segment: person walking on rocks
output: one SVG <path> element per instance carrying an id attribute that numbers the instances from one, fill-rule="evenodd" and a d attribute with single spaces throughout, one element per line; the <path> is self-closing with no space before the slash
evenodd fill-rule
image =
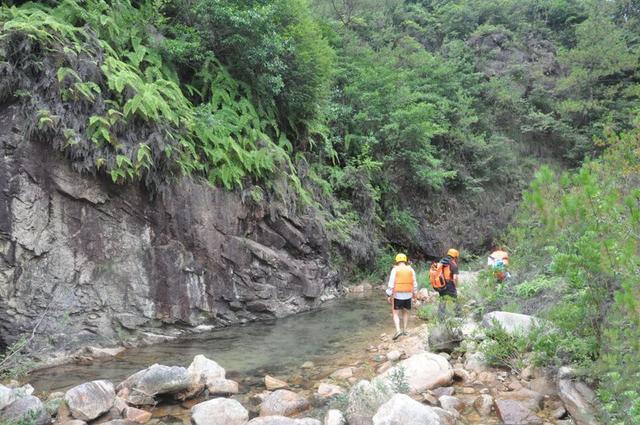
<path id="1" fill-rule="evenodd" d="M 432 285 L 438 293 L 440 297 L 438 309 L 438 317 L 440 321 L 444 320 L 446 312 L 446 304 L 449 299 L 453 299 L 456 305 L 455 310 L 458 317 L 460 314 L 460 305 L 457 299 L 457 289 L 459 272 L 458 267 L 459 251 L 452 248 L 448 250 L 448 251 L 446 256 L 439 261 L 436 268 L 438 275 L 439 273 L 438 280 L 442 281 L 443 285 L 435 285 L 432 281 Z"/>
<path id="2" fill-rule="evenodd" d="M 392 312 L 396 333 L 393 338 L 395 340 L 402 335 L 406 335 L 406 331 L 408 323 L 412 302 L 415 298 L 417 290 L 417 285 L 416 274 L 412 267 L 407 264 L 408 260 L 406 254 L 400 253 L 395 256 L 395 265 L 391 271 L 386 292 L 388 296 L 387 301 L 393 304 Z M 402 312 L 402 320 L 403 328 L 400 327 L 400 312 Z"/>

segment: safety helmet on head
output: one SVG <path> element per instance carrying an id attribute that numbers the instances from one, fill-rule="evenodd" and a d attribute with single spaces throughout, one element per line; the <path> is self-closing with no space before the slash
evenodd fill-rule
<path id="1" fill-rule="evenodd" d="M 397 263 L 401 262 L 405 262 L 406 263 L 408 261 L 407 256 L 403 253 L 398 253 L 395 258 L 395 262 Z"/>
<path id="2" fill-rule="evenodd" d="M 452 257 L 457 258 L 459 257 L 459 251 L 455 249 L 452 248 L 447 251 L 447 255 Z"/>

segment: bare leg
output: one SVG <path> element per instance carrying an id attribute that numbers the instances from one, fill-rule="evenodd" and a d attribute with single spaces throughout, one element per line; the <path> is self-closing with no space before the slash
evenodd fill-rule
<path id="1" fill-rule="evenodd" d="M 400 332 L 400 325 L 399 310 L 394 309 L 393 312 L 393 319 L 397 334 L 398 333 Z"/>
<path id="2" fill-rule="evenodd" d="M 403 318 L 403 331 L 407 331 L 406 330 L 408 326 L 409 315 L 410 311 L 406 309 L 404 309 L 402 310 Z"/>

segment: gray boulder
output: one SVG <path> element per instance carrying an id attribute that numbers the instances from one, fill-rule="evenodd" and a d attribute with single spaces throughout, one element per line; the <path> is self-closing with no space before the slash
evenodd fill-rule
<path id="1" fill-rule="evenodd" d="M 4 409 L 4 408 L 12 403 L 17 399 L 16 395 L 13 390 L 13 389 L 0 385 L 0 410 Z"/>
<path id="2" fill-rule="evenodd" d="M 28 423 L 32 425 L 45 425 L 51 423 L 51 417 L 47 412 L 43 403 L 35 396 L 28 395 L 18 399 L 0 411 L 0 423 Z"/>
<path id="3" fill-rule="evenodd" d="M 439 325 L 430 330 L 428 339 L 430 351 L 434 351 L 450 353 L 459 345 L 462 340 L 462 333 L 457 329 L 452 329 L 443 325 Z"/>
<path id="4" fill-rule="evenodd" d="M 266 396 L 260 407 L 260 416 L 290 416 L 295 415 L 309 408 L 311 403 L 305 398 L 289 390 L 279 389 Z"/>
<path id="5" fill-rule="evenodd" d="M 371 382 L 364 380 L 360 381 L 351 388 L 348 395 L 346 414 L 347 421 L 351 425 L 370 425 L 373 423 L 372 419 L 381 405 L 385 403 L 393 397 L 394 392 L 392 387 L 387 380 L 380 379 L 376 379 Z"/>
<path id="6" fill-rule="evenodd" d="M 82 384 L 72 388 L 66 392 L 64 399 L 74 418 L 86 421 L 90 421 L 98 417 L 109 410 L 113 406 L 116 395 L 113 384 L 110 381 L 100 380 Z"/>
<path id="7" fill-rule="evenodd" d="M 581 382 L 575 382 L 569 379 L 561 379 L 558 383 L 558 393 L 566 409 L 575 421 L 577 425 L 599 425 L 595 415 L 597 401 L 595 393 L 585 384 Z"/>
<path id="8" fill-rule="evenodd" d="M 486 314 L 483 316 L 482 323 L 486 328 L 492 328 L 497 325 L 501 327 L 506 332 L 511 335 L 524 334 L 528 334 L 533 328 L 541 325 L 544 322 L 535 317 L 522 314 L 499 311 L 495 311 Z"/>
<path id="9" fill-rule="evenodd" d="M 191 410 L 191 421 L 193 425 L 245 425 L 249 418 L 248 411 L 236 400 L 224 398 L 217 398 L 194 405 Z"/>
<path id="10" fill-rule="evenodd" d="M 150 367 L 134 374 L 117 386 L 118 395 L 124 399 L 129 403 L 136 405 L 151 405 L 155 403 L 155 396 L 161 394 L 173 394 L 188 390 L 192 387 L 193 382 L 192 375 L 189 374 L 186 368 L 175 366 L 171 367 L 155 364 Z"/>
<path id="11" fill-rule="evenodd" d="M 442 386 L 446 386 L 451 384 L 453 380 L 453 369 L 447 360 L 443 357 L 433 353 L 426 352 L 414 355 L 400 362 L 396 365 L 382 374 L 380 378 L 393 380 L 403 376 L 412 394 L 422 393 L 427 390 Z"/>
<path id="12" fill-rule="evenodd" d="M 216 362 L 207 358 L 203 355 L 196 355 L 187 370 L 189 374 L 202 378 L 205 382 L 210 380 L 223 379 L 226 377 L 226 371 Z"/>
<path id="13" fill-rule="evenodd" d="M 403 394 L 396 394 L 387 402 L 380 406 L 373 418 L 373 425 L 442 425 L 443 423 L 437 413 L 430 407 L 422 404 Z"/>

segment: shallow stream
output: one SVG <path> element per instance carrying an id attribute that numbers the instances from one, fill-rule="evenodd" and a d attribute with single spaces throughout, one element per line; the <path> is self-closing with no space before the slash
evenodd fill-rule
<path id="1" fill-rule="evenodd" d="M 380 332 L 391 332 L 393 328 L 389 307 L 382 294 L 359 297 L 353 296 L 327 302 L 321 309 L 267 322 L 258 322 L 216 330 L 202 334 L 156 345 L 128 350 L 116 358 L 87 365 L 66 365 L 35 372 L 28 380 L 38 393 L 64 390 L 81 383 L 97 379 L 107 379 L 117 384 L 128 376 L 155 363 L 171 366 L 188 366 L 195 355 L 201 354 L 216 361 L 227 370 L 227 377 L 240 382 L 242 392 L 261 384 L 265 374 L 286 377 L 294 387 L 309 388 L 312 382 L 327 375 L 341 366 L 345 366 L 362 357 L 363 350 L 370 344 L 378 344 Z M 314 361 L 315 367 L 307 373 L 302 373 L 300 366 L 307 361 Z"/>

